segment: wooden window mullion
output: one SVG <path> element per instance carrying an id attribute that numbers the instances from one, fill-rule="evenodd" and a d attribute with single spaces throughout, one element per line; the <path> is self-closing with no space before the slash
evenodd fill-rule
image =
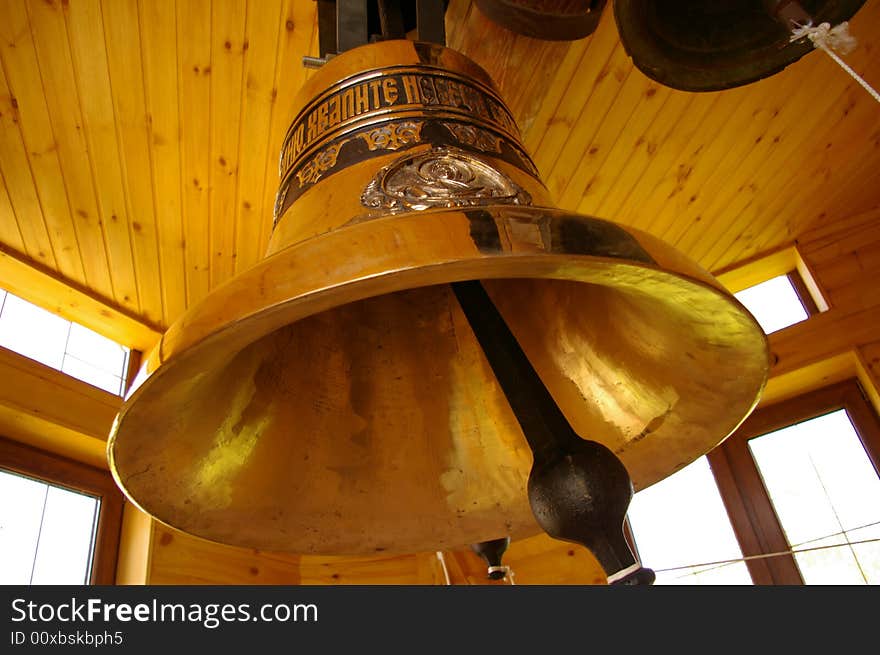
<path id="1" fill-rule="evenodd" d="M 813 297 L 800 274 L 796 271 L 791 271 L 787 276 L 793 287 L 797 296 L 808 316 L 812 316 L 821 313 Z"/>
<path id="2" fill-rule="evenodd" d="M 711 463 L 721 465 L 722 457 L 729 470 L 729 477 L 736 489 L 735 496 L 728 487 L 728 493 L 722 492 L 726 507 L 729 501 L 736 509 L 732 513 L 737 523 L 734 528 L 738 538 L 743 535 L 740 543 L 745 556 L 764 555 L 789 551 L 791 547 L 786 538 L 782 527 L 747 444 L 747 440 L 735 436 L 724 443 L 712 456 Z M 802 585 L 804 582 L 793 556 L 789 555 L 776 555 L 758 560 L 748 560 L 750 571 L 755 571 L 756 584 Z"/>
<path id="3" fill-rule="evenodd" d="M 763 552 L 758 535 L 755 530 L 749 517 L 748 510 L 726 454 L 721 448 L 717 448 L 707 456 L 713 474 L 728 515 L 733 530 L 744 556 L 758 555 Z M 755 585 L 769 585 L 774 584 L 773 572 L 765 559 L 752 559 L 745 562 Z"/>
<path id="4" fill-rule="evenodd" d="M 844 391 L 843 399 L 845 408 L 852 424 L 863 445 L 876 473 L 880 476 L 880 419 L 873 410 L 860 387 L 855 383 L 848 389 Z"/>

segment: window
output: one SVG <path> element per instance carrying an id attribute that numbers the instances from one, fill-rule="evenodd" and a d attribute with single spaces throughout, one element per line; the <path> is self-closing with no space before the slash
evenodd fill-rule
<path id="1" fill-rule="evenodd" d="M 0 584 L 113 584 L 114 580 L 122 513 L 123 499 L 109 473 L 86 465 L 59 457 L 4 439 L 0 439 L 0 553 Z"/>
<path id="2" fill-rule="evenodd" d="M 807 319 L 811 315 L 818 312 L 816 306 L 798 273 L 794 271 L 784 275 L 780 275 L 745 289 L 734 294 L 755 317 L 766 334 L 774 332 Z"/>
<path id="3" fill-rule="evenodd" d="M 880 499 L 880 477 L 875 473 L 845 408 L 748 440 L 748 445 L 802 575 L 807 583 L 880 584 L 880 505 L 870 499 Z"/>
<path id="4" fill-rule="evenodd" d="M 777 404 L 755 412 L 734 435 L 709 455 L 735 530 L 745 553 L 755 558 L 748 562 L 753 579 L 760 584 L 880 584 L 880 467 L 880 421 L 854 379 Z"/>
<path id="5" fill-rule="evenodd" d="M 706 458 L 702 457 L 675 474 L 635 495 L 628 512 L 633 538 L 638 547 L 640 559 L 656 572 L 656 584 L 752 584 L 748 569 L 742 559 L 742 553 L 725 511 L 723 502 Z"/>
<path id="6" fill-rule="evenodd" d="M 0 522 L 4 557 L 0 559 L 0 584 L 87 584 L 90 579 L 100 500 L 92 496 L 13 473 L 0 470 L 0 498 L 16 500 L 0 504 Z"/>
<path id="7" fill-rule="evenodd" d="M 116 395 L 122 395 L 125 389 L 130 353 L 128 349 L 90 330 L 25 301 L 12 294 L 0 289 L 0 345 Z"/>
<path id="8" fill-rule="evenodd" d="M 880 584 L 880 421 L 855 380 L 850 380 L 758 410 L 732 436 L 712 452 L 672 476 L 634 495 L 628 518 L 642 562 L 657 572 L 657 584 Z"/>

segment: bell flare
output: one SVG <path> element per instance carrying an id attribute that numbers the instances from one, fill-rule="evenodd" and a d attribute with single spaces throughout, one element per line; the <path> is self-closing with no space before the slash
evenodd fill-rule
<path id="1" fill-rule="evenodd" d="M 791 42 L 794 25 L 828 23 L 833 26 L 850 19 L 864 5 L 864 0 L 802 0 L 798 3 L 787 0 L 731 0 L 708 2 L 701 0 L 680 0 L 673 2 L 658 0 L 614 0 L 614 14 L 621 42 L 636 67 L 648 77 L 662 84 L 679 90 L 697 92 L 723 90 L 752 83 L 778 73 L 813 50 L 813 44 L 806 38 Z"/>
<path id="2" fill-rule="evenodd" d="M 652 236 L 611 222 L 547 207 L 489 205 L 399 213 L 340 228 L 280 249 L 209 294 L 173 324 L 147 359 L 114 424 L 108 444 L 111 471 L 133 503 L 163 523 L 206 539 L 227 544 L 289 552 L 340 555 L 419 552 L 458 547 L 508 535 L 515 540 L 542 532 L 529 507 L 527 486 L 533 459 L 527 441 L 449 285 L 454 282 L 480 279 L 531 363 L 575 431 L 583 438 L 603 443 L 624 463 L 637 490 L 653 484 L 708 452 L 732 432 L 756 404 L 769 373 L 767 339 L 751 314 L 707 273 Z"/>

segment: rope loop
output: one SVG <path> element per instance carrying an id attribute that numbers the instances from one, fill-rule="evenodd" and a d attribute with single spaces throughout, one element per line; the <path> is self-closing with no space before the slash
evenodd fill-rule
<path id="1" fill-rule="evenodd" d="M 876 100 L 880 103 L 880 94 L 839 57 L 837 53 L 844 55 L 849 54 L 857 46 L 857 40 L 849 33 L 848 22 L 845 21 L 833 27 L 825 21 L 817 26 L 810 24 L 797 26 L 792 32 L 789 42 L 795 42 L 807 38 L 811 41 L 814 47 L 822 50 L 827 54 L 872 96 Z"/>

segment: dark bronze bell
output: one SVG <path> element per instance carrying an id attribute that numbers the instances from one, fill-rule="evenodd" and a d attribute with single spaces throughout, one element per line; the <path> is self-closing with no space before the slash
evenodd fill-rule
<path id="1" fill-rule="evenodd" d="M 341 555 L 423 552 L 538 534 L 547 522 L 534 514 L 566 479 L 572 482 L 570 500 L 596 501 L 594 510 L 575 509 L 619 528 L 632 491 L 655 483 L 712 449 L 738 426 L 756 404 L 768 374 L 768 342 L 754 318 L 711 276 L 655 237 L 611 222 L 556 209 L 521 143 L 515 123 L 484 70 L 459 53 L 436 44 L 393 39 L 344 51 L 323 64 L 304 86 L 282 151 L 274 230 L 265 260 L 214 290 L 173 325 L 149 356 L 113 427 L 108 446 L 112 473 L 129 498 L 147 513 L 173 527 L 216 542 L 281 551 Z M 602 564 L 610 575 L 632 564 L 625 545 L 612 548 Z M 558 538 L 580 540 L 579 528 L 560 527 Z M 600 502 L 613 494 L 611 519 Z M 493 322 L 510 328 L 503 340 Z"/>
<path id="2" fill-rule="evenodd" d="M 529 37 L 543 40 L 564 41 L 583 39 L 593 33 L 597 28 L 606 0 L 475 0 L 476 5 L 487 17 L 510 31 Z"/>
<path id="3" fill-rule="evenodd" d="M 614 13 L 622 44 L 636 67 L 653 80 L 673 88 L 688 91 L 715 91 L 751 83 L 779 72 L 814 49 L 812 43 L 806 38 L 790 43 L 794 26 L 827 22 L 834 26 L 851 18 L 863 4 L 864 0 L 679 0 L 673 2 L 661 0 L 614 0 Z"/>

